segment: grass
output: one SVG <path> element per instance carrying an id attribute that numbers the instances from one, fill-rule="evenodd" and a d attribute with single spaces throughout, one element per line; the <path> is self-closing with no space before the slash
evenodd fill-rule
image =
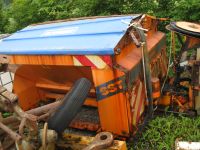
<path id="1" fill-rule="evenodd" d="M 175 140 L 178 139 L 188 141 L 200 141 L 200 117 L 192 118 L 181 116 L 176 117 L 172 115 L 167 116 L 157 117 L 151 121 L 146 129 L 142 134 L 142 135 L 138 140 L 137 144 L 133 146 L 134 145 L 130 145 L 130 150 L 171 150 L 175 149 Z"/>

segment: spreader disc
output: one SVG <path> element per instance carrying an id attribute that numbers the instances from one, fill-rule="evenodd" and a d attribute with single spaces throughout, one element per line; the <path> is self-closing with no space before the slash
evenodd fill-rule
<path id="1" fill-rule="evenodd" d="M 192 31 L 193 32 L 200 33 L 200 24 L 193 23 L 189 22 L 176 22 L 176 24 L 175 22 L 176 26 L 185 30 Z"/>

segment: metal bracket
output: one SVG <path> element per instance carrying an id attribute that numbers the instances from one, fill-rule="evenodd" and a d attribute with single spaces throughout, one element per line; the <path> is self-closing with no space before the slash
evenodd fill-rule
<path id="1" fill-rule="evenodd" d="M 102 133 L 98 133 L 95 137 L 94 140 L 90 145 L 83 149 L 84 150 L 98 150 L 105 149 L 112 145 L 114 139 L 112 134 L 109 132 L 100 132 Z"/>
<path id="2" fill-rule="evenodd" d="M 139 46 L 140 48 L 141 44 L 138 40 L 133 33 L 134 32 L 131 32 L 129 33 L 132 38 L 133 41 L 138 48 Z"/>

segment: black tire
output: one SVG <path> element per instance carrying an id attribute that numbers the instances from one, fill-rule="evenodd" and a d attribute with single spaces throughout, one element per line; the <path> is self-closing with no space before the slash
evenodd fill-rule
<path id="1" fill-rule="evenodd" d="M 62 133 L 69 125 L 70 123 L 80 110 L 89 92 L 91 87 L 91 83 L 88 79 L 84 78 L 80 78 L 80 79 L 76 81 L 74 85 L 70 90 L 65 96 L 63 100 L 63 102 L 57 109 L 55 113 L 51 115 L 48 121 L 48 125 L 49 129 L 52 129 L 58 132 L 58 133 Z"/>

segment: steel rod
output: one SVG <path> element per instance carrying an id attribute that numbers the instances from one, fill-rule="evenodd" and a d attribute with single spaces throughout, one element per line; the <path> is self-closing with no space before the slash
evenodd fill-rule
<path id="1" fill-rule="evenodd" d="M 12 139 L 16 141 L 19 141 L 22 137 L 18 134 L 16 133 L 6 126 L 1 122 L 0 123 L 0 128 L 8 134 L 9 134 Z"/>
<path id="2" fill-rule="evenodd" d="M 53 109 L 59 106 L 62 102 L 63 101 L 57 101 L 53 103 L 52 103 L 39 107 L 26 111 L 26 113 L 28 113 L 34 115 L 41 115 L 48 112 L 50 109 Z"/>

